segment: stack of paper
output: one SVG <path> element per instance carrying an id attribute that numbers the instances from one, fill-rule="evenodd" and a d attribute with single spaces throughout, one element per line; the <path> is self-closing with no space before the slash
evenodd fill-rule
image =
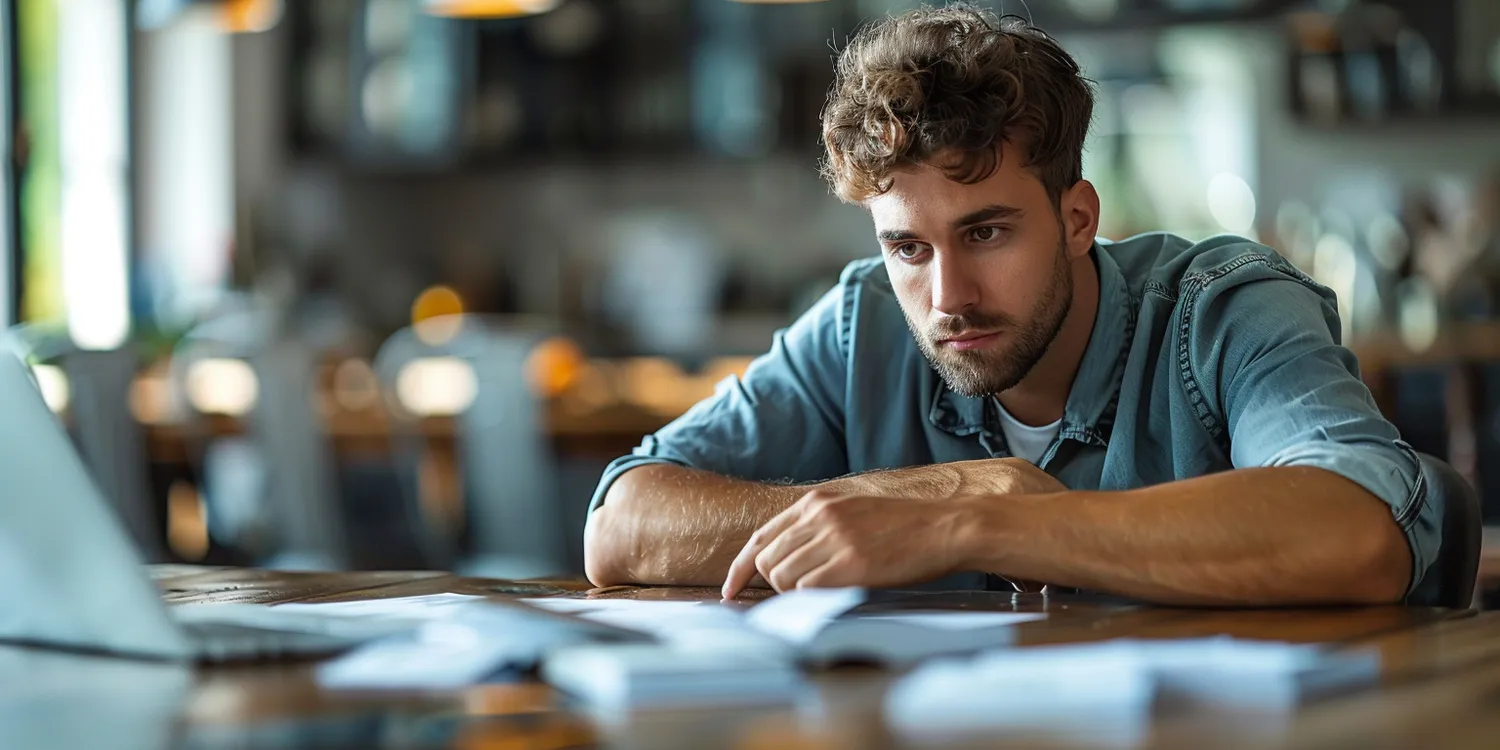
<path id="1" fill-rule="evenodd" d="M 1381 666 L 1377 652 L 1366 650 L 1332 652 L 1317 646 L 1220 638 L 1183 641 L 1141 643 L 1163 699 L 1207 707 L 1230 707 L 1241 711 L 1284 712 L 1312 699 L 1376 681 Z"/>
<path id="2" fill-rule="evenodd" d="M 874 614 L 848 614 L 868 598 L 865 589 L 796 590 L 773 598 L 750 609 L 746 615 L 741 608 L 712 603 L 613 600 L 531 599 L 525 603 L 615 626 L 639 630 L 680 648 L 784 653 L 805 662 L 820 664 L 841 661 L 871 661 L 894 665 L 906 664 L 934 656 L 965 653 L 1012 644 L 1015 624 L 1043 618 L 1044 614 L 1003 612 L 897 612 Z"/>
<path id="3" fill-rule="evenodd" d="M 619 645 L 615 646 L 586 646 L 564 649 L 546 659 L 541 676 L 552 685 L 584 701 L 593 708 L 609 712 L 660 707 L 699 707 L 783 703 L 793 700 L 802 683 L 795 663 L 773 652 L 763 654 L 740 650 L 683 649 L 669 645 Z"/>
<path id="4" fill-rule="evenodd" d="M 546 654 L 563 647 L 605 641 L 645 642 L 650 639 L 580 621 L 573 621 L 530 609 L 481 601 L 443 608 L 443 612 L 419 623 L 412 631 L 370 643 L 318 667 L 318 680 L 326 687 L 357 689 L 431 689 L 452 688 L 476 683 L 504 669 L 533 669 Z"/>
<path id="5" fill-rule="evenodd" d="M 989 653 L 970 660 L 942 660 L 919 668 L 893 685 L 884 702 L 887 722 L 894 734 L 917 742 L 1003 734 L 1022 737 L 1044 735 L 1052 739 L 1109 747 L 1132 747 L 1143 741 L 1149 729 L 1154 686 L 1150 675 L 1131 654 L 1119 649 L 1087 647 L 1044 647 Z"/>
<path id="6" fill-rule="evenodd" d="M 993 651 L 968 660 L 946 660 L 923 666 L 898 682 L 887 696 L 885 709 L 892 728 L 903 735 L 922 737 L 1001 731 L 1059 733 L 1093 742 L 1128 747 L 1140 741 L 1149 726 L 1152 703 L 1159 700 L 1200 708 L 1226 708 L 1238 713 L 1286 713 L 1308 699 L 1372 681 L 1379 674 L 1378 654 L 1366 651 L 1332 652 L 1316 646 L 1215 638 L 1172 641 L 1121 640 L 1090 644 Z"/>

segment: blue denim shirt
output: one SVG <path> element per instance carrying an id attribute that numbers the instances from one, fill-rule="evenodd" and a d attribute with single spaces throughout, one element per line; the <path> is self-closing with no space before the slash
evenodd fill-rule
<path id="1" fill-rule="evenodd" d="M 1429 497 L 1416 455 L 1379 411 L 1359 377 L 1355 356 L 1341 344 L 1335 296 L 1268 248 L 1242 238 L 1223 236 L 1196 243 L 1159 232 L 1094 246 L 1101 296 L 1091 338 L 1067 401 L 1059 432 L 1039 466 L 1071 489 L 1125 490 L 1242 467 L 1314 465 L 1343 475 L 1385 502 L 1409 542 L 1414 566 L 1409 600 L 1436 557 L 1440 542 L 1441 498 Z M 744 377 L 724 380 L 714 394 L 608 467 L 592 501 L 595 508 L 619 474 L 646 463 L 667 462 L 755 481 L 813 482 L 858 472 L 1010 455 L 992 398 L 969 398 L 950 391 L 922 355 L 909 333 L 881 260 L 875 257 L 848 265 L 837 286 L 775 339 L 770 352 L 752 363 Z M 983 573 L 944 578 L 942 586 L 985 587 Z"/>

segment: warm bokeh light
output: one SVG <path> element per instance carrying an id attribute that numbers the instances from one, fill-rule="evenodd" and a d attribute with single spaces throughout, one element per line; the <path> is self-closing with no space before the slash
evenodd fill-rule
<path id="1" fill-rule="evenodd" d="M 526 376 L 534 391 L 545 398 L 555 397 L 566 391 L 578 381 L 586 364 L 585 354 L 578 345 L 566 338 L 556 337 L 542 342 L 533 349 L 526 363 Z"/>
<path id="2" fill-rule="evenodd" d="M 188 369 L 185 385 L 187 399 L 194 409 L 204 414 L 221 414 L 236 417 L 246 415 L 255 404 L 259 395 L 258 379 L 248 363 L 237 359 L 206 359 L 193 363 Z"/>
<path id="3" fill-rule="evenodd" d="M 69 406 L 71 398 L 71 390 L 68 378 L 64 371 L 59 367 L 52 365 L 35 365 L 32 369 L 42 396 L 50 410 L 58 414 L 65 412 Z"/>
<path id="4" fill-rule="evenodd" d="M 168 489 L 167 541 L 172 550 L 183 559 L 192 562 L 202 560 L 207 554 L 210 544 L 205 508 L 200 493 L 190 482 L 176 481 Z"/>
<path id="5" fill-rule="evenodd" d="M 377 376 L 369 362 L 358 358 L 343 360 L 335 369 L 333 374 L 332 393 L 334 402 L 342 409 L 353 412 L 365 411 L 378 405 L 380 398 L 380 385 Z"/>
<path id="6" fill-rule="evenodd" d="M 226 31 L 233 33 L 251 33 L 265 31 L 275 27 L 280 20 L 284 9 L 283 0 L 223 0 L 220 9 L 220 26 Z"/>
<path id="7" fill-rule="evenodd" d="M 179 417 L 179 410 L 174 403 L 170 376 L 159 370 L 166 368 L 155 368 L 142 374 L 131 383 L 128 399 L 128 405 L 132 414 L 140 423 L 150 425 L 167 423 Z"/>
<path id="8" fill-rule="evenodd" d="M 434 15 L 457 18 L 506 18 L 540 14 L 553 10 L 560 4 L 561 0 L 427 0 L 424 6 L 426 12 Z"/>
<path id="9" fill-rule="evenodd" d="M 397 376 L 396 393 L 400 405 L 412 414 L 425 417 L 458 415 L 467 410 L 477 397 L 478 379 L 473 367 L 467 362 L 455 357 L 436 357 L 413 360 L 402 367 Z"/>
<path id="10" fill-rule="evenodd" d="M 412 305 L 411 318 L 414 331 L 418 339 L 430 346 L 438 346 L 452 340 L 461 329 L 465 307 L 461 296 L 451 287 L 438 285 L 428 288 L 419 294 Z"/>

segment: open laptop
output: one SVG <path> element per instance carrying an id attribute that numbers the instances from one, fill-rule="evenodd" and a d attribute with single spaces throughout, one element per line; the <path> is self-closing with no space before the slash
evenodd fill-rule
<path id="1" fill-rule="evenodd" d="M 212 607 L 194 607 L 191 616 L 176 616 L 162 601 L 124 527 L 93 481 L 62 426 L 45 404 L 26 365 L 10 352 L 0 349 L 0 640 L 158 659 L 214 661 L 306 656 L 338 652 L 364 641 L 412 629 L 412 623 L 399 621 L 350 623 L 347 618 L 319 618 L 304 613 L 280 615 L 272 608 L 260 608 L 252 618 L 245 608 L 225 604 L 221 618 Z"/>

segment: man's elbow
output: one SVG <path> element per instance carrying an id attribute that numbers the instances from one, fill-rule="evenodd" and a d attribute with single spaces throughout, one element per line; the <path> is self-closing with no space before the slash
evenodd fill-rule
<path id="1" fill-rule="evenodd" d="M 638 470 L 632 470 L 618 476 L 606 493 L 603 503 L 592 511 L 587 520 L 584 533 L 584 573 L 592 584 L 599 587 L 636 583 L 633 571 L 637 546 L 632 536 L 635 525 L 631 521 L 633 488 Z"/>
<path id="2" fill-rule="evenodd" d="M 1400 604 L 1404 599 L 1413 575 L 1412 552 L 1405 537 L 1393 519 L 1383 517 L 1376 530 L 1368 535 L 1369 544 L 1364 545 L 1363 553 L 1355 558 L 1360 562 L 1354 570 L 1355 586 L 1352 591 L 1358 591 L 1360 603 L 1375 604 Z"/>
<path id="3" fill-rule="evenodd" d="M 612 517 L 618 509 L 607 504 L 592 511 L 586 523 L 584 535 L 584 568 L 586 577 L 596 588 L 629 583 L 627 555 L 622 551 L 627 545 L 621 544 L 620 534 Z"/>

